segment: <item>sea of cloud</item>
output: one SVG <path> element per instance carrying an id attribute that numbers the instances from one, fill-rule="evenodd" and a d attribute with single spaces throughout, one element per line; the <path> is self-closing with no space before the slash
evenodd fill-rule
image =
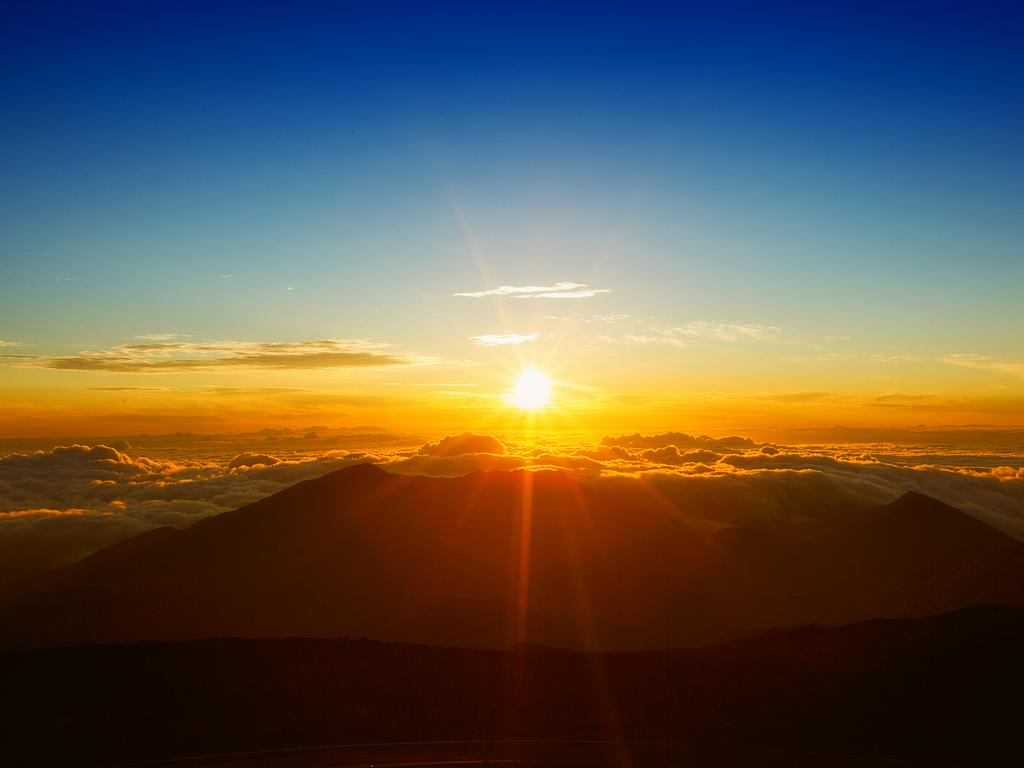
<path id="1" fill-rule="evenodd" d="M 373 462 L 394 473 L 457 476 L 476 471 L 554 469 L 574 475 L 585 482 L 656 491 L 683 514 L 724 525 L 752 519 L 809 519 L 887 503 L 910 489 L 947 502 L 1024 541 L 1024 448 L 963 449 L 955 444 L 772 445 L 737 436 L 715 438 L 675 432 L 602 437 L 455 435 L 432 441 L 365 428 L 350 430 L 309 429 L 226 436 L 178 435 L 48 445 L 0 444 L 0 584 L 64 564 L 129 536 L 159 526 L 185 527 L 203 517 L 246 505 L 297 482 L 361 462 Z"/>

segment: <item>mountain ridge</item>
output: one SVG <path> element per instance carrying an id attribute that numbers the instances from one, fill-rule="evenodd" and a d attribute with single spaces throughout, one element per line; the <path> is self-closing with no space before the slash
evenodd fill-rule
<path id="1" fill-rule="evenodd" d="M 81 642 L 118 642 L 214 636 L 367 636 L 381 639 L 500 648 L 519 642 L 567 648 L 629 650 L 704 645 L 762 629 L 812 623 L 835 625 L 869 618 L 925 615 L 980 602 L 1009 603 L 1024 599 L 1024 545 L 927 496 L 908 494 L 875 510 L 853 527 L 824 524 L 810 537 L 763 534 L 709 535 L 697 519 L 637 485 L 611 486 L 577 480 L 560 472 L 495 471 L 450 478 L 396 475 L 364 463 L 296 484 L 269 497 L 180 530 L 156 528 L 63 568 L 0 588 L 0 648 L 29 648 Z M 926 538 L 894 535 L 931 513 L 947 521 Z"/>
<path id="2" fill-rule="evenodd" d="M 229 752 L 232 765 L 348 765 L 344 744 L 452 740 L 457 746 L 448 759 L 467 759 L 466 750 L 483 749 L 479 763 L 496 757 L 494 744 L 527 741 L 615 744 L 610 754 L 575 760 L 576 764 L 620 766 L 631 753 L 633 765 L 797 766 L 858 765 L 890 758 L 922 765 L 1007 765 L 1018 751 L 1015 700 L 1024 682 L 1018 651 L 1024 639 L 1024 607 L 976 606 L 922 619 L 874 620 L 830 629 L 799 627 L 711 647 L 619 653 L 586 653 L 525 646 L 504 650 L 446 648 L 364 639 L 219 639 L 68 647 L 0 654 L 5 666 L 5 695 L 0 701 L 0 736 L 7 758 L 19 765 L 105 765 L 174 758 L 192 765 L 221 765 Z M 700 760 L 688 750 L 703 744 Z M 194 755 L 221 753 L 207 762 Z"/>

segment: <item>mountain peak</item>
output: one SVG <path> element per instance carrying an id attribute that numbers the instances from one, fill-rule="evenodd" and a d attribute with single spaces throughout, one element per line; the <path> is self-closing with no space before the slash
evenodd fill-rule
<path id="1" fill-rule="evenodd" d="M 910 490 L 902 494 L 897 500 L 898 501 L 930 500 L 934 501 L 933 498 L 916 491 Z"/>
<path id="2" fill-rule="evenodd" d="M 899 515 L 925 515 L 932 519 L 936 516 L 942 516 L 946 518 L 965 518 L 975 520 L 972 516 L 959 509 L 931 496 L 912 490 L 904 493 L 893 501 L 878 508 L 882 512 Z M 981 525 L 985 525 L 979 521 L 974 521 Z"/>
<path id="3" fill-rule="evenodd" d="M 344 475 L 349 477 L 358 476 L 381 478 L 386 477 L 389 473 L 374 463 L 368 462 L 362 462 L 337 470 L 331 474 L 340 476 Z"/>
<path id="4" fill-rule="evenodd" d="M 939 500 L 916 491 L 907 491 L 892 502 L 877 508 L 878 515 L 874 520 L 874 525 L 885 527 L 887 536 L 900 536 L 916 540 L 926 537 L 932 545 L 942 540 L 951 548 L 965 550 L 976 547 L 984 548 L 1012 546 L 1017 544 L 1016 540 L 970 514 Z"/>
<path id="5" fill-rule="evenodd" d="M 334 486 L 340 484 L 359 484 L 380 482 L 385 480 L 391 475 L 376 464 L 368 462 L 362 462 L 330 472 L 319 477 L 304 481 L 283 492 L 287 494 L 288 490 L 328 486 Z"/>
<path id="6" fill-rule="evenodd" d="M 912 505 L 916 506 L 923 505 L 929 505 L 946 507 L 952 509 L 956 509 L 928 495 L 915 491 L 911 490 L 905 492 L 888 506 L 899 506 L 903 507 Z"/>

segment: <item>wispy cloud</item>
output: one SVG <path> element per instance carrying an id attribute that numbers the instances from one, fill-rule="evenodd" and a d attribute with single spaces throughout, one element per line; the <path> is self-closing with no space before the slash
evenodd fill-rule
<path id="1" fill-rule="evenodd" d="M 507 334 L 485 334 L 471 337 L 475 344 L 486 346 L 492 346 L 515 345 L 536 340 L 538 337 L 538 333 L 526 334 L 505 333 Z"/>
<path id="2" fill-rule="evenodd" d="M 122 386 L 104 386 L 100 387 L 87 387 L 86 389 L 90 391 L 115 392 L 160 392 L 169 391 L 169 388 L 165 387 Z"/>
<path id="3" fill-rule="evenodd" d="M 0 361 L 19 366 L 63 370 L 138 373 L 161 373 L 203 370 L 256 368 L 293 370 L 422 364 L 424 359 L 392 354 L 382 351 L 385 345 L 357 339 L 328 339 L 282 343 L 267 343 L 232 341 L 198 342 L 153 342 L 124 344 L 107 350 L 83 351 L 73 355 L 43 355 L 1 354 Z"/>
<path id="4" fill-rule="evenodd" d="M 941 362 L 961 367 L 998 372 L 1020 377 L 1024 377 L 1024 362 L 1012 361 L 997 357 L 972 354 L 951 354 L 937 358 Z"/>
<path id="5" fill-rule="evenodd" d="M 728 342 L 749 341 L 778 341 L 782 339 L 783 331 L 778 327 L 752 323 L 722 323 L 703 321 L 694 321 L 681 326 L 677 326 L 666 329 L 668 335 L 675 338 L 694 339 L 704 339 Z"/>
<path id="6" fill-rule="evenodd" d="M 570 299 L 589 298 L 598 294 L 609 293 L 609 289 L 592 288 L 585 284 L 563 281 L 550 286 L 515 286 L 505 285 L 492 289 L 473 292 L 457 292 L 452 295 L 461 297 L 480 298 L 490 296 L 505 296 L 522 299 L 531 298 Z"/>
<path id="7" fill-rule="evenodd" d="M 143 341 L 159 342 L 164 341 L 170 341 L 179 338 L 183 338 L 183 335 L 172 333 L 147 333 L 133 336 L 132 338 Z"/>
<path id="8" fill-rule="evenodd" d="M 18 347 L 23 345 L 19 342 L 13 341 L 0 339 L 0 348 Z"/>
<path id="9" fill-rule="evenodd" d="M 679 325 L 669 325 L 649 319 L 635 318 L 625 314 L 595 316 L 592 322 L 610 331 L 599 334 L 599 338 L 607 343 L 613 343 L 618 339 L 611 333 L 612 329 L 622 334 L 621 339 L 628 344 L 662 344 L 679 347 L 687 347 L 694 343 L 704 341 L 728 343 L 751 342 L 786 342 L 791 340 L 784 330 L 778 327 L 754 323 L 726 323 L 707 321 L 692 321 Z"/>

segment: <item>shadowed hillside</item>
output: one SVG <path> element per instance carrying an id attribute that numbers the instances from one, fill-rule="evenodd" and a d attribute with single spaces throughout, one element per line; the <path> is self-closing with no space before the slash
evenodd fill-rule
<path id="1" fill-rule="evenodd" d="M 103 641 L 173 640 L 202 637 L 358 636 L 446 645 L 501 648 L 523 641 L 573 649 L 643 649 L 699 645 L 762 629 L 811 623 L 838 624 L 871 618 L 921 616 L 977 603 L 1010 603 L 1024 600 L 1024 545 L 933 499 L 910 493 L 889 505 L 838 520 L 829 517 L 811 526 L 761 523 L 711 533 L 692 510 L 681 511 L 640 481 L 611 484 L 580 482 L 558 472 L 479 472 L 455 479 L 391 475 L 371 465 L 359 465 L 304 482 L 246 507 L 201 521 L 187 530 L 159 529 L 119 543 L 73 565 L 0 589 L 0 645 L 11 648 Z"/>
<path id="2" fill-rule="evenodd" d="M 1024 639 L 1024 608 L 977 607 L 926 619 L 869 622 L 832 629 L 798 628 L 702 649 L 615 654 L 588 654 L 528 648 L 505 651 L 462 650 L 358 640 L 210 640 L 165 644 L 83 646 L 0 655 L 5 671 L 5 695 L 0 703 L 0 738 L 17 765 L 38 762 L 72 764 L 346 743 L 456 740 L 462 745 L 426 745 L 435 754 L 518 757 L 530 745 L 481 745 L 499 740 L 568 739 L 567 753 L 546 764 L 619 765 L 782 766 L 861 765 L 857 762 L 813 753 L 842 753 L 927 759 L 929 764 L 1005 764 L 1016 747 L 1017 700 L 1024 678 L 1019 652 Z M 344 765 L 345 749 L 199 761 L 196 765 Z M 631 741 L 584 752 L 578 740 Z"/>

